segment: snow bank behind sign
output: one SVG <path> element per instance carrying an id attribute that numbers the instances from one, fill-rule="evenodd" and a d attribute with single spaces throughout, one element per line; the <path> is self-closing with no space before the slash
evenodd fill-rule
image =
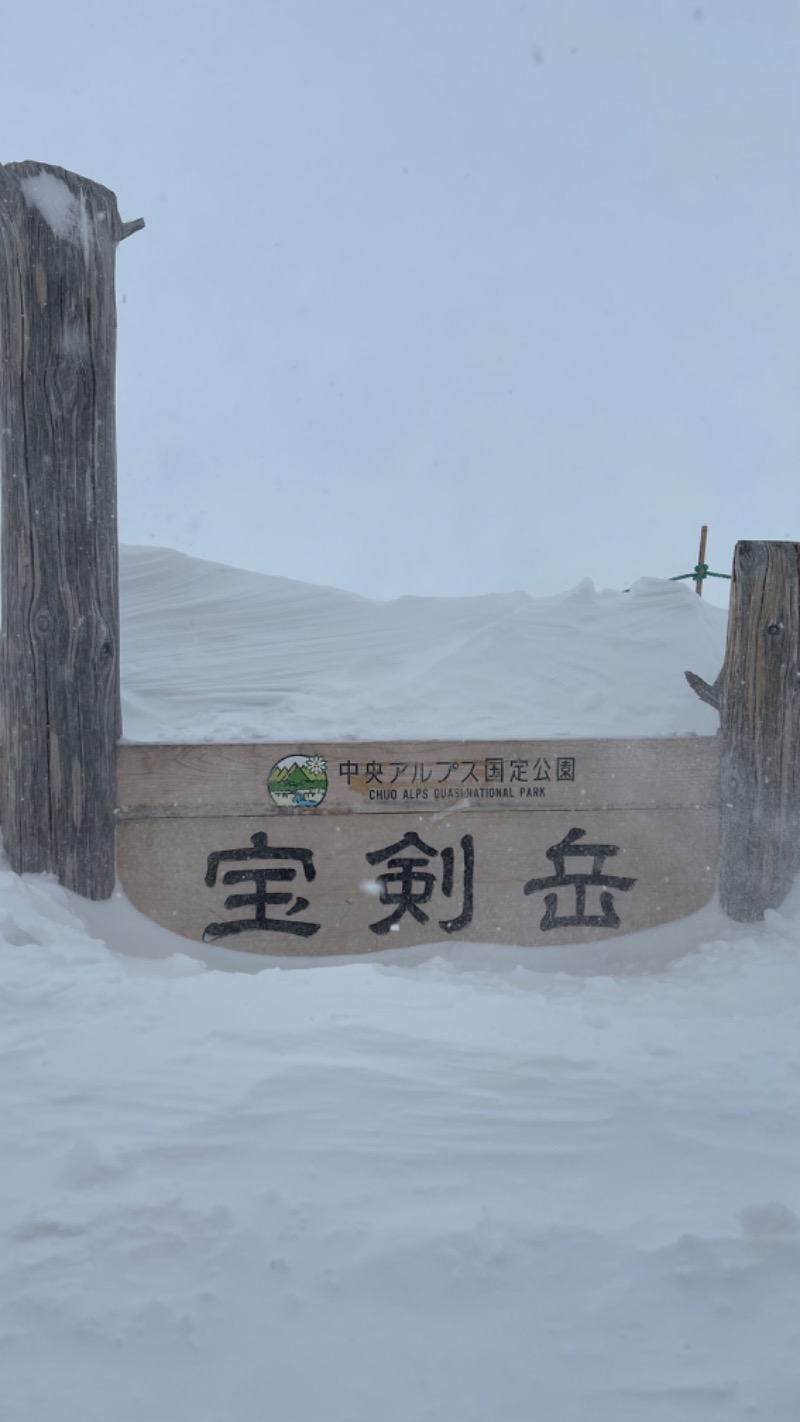
<path id="1" fill-rule="evenodd" d="M 520 592 L 467 598 L 402 598 L 389 602 L 371 601 L 345 592 L 229 568 L 162 549 L 122 548 L 121 567 L 123 711 L 125 738 L 135 741 L 417 739 L 714 734 L 719 718 L 688 689 L 682 673 L 688 668 L 713 681 L 722 663 L 727 613 L 697 597 L 687 584 L 640 580 L 629 592 L 597 592 L 588 581 L 566 594 L 538 599 Z"/>

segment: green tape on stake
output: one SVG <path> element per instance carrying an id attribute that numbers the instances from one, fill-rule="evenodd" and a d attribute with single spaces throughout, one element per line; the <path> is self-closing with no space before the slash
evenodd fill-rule
<path id="1" fill-rule="evenodd" d="M 682 575 L 678 575 L 668 580 L 677 581 L 690 579 L 697 581 L 701 581 L 709 577 L 724 578 L 722 579 L 731 580 L 732 575 L 729 575 L 710 571 L 706 564 L 698 564 L 695 568 L 693 572 Z"/>

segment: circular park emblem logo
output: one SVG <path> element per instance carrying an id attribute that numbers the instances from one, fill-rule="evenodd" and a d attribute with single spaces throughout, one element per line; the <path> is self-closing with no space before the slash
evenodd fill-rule
<path id="1" fill-rule="evenodd" d="M 275 764 L 270 772 L 267 783 L 269 793 L 274 803 L 282 808 L 316 808 L 324 799 L 328 786 L 327 765 L 325 759 L 318 755 L 293 754 L 283 758 Z"/>

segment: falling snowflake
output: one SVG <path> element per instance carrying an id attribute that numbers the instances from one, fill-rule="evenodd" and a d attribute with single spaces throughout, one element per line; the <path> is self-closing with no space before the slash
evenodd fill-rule
<path id="1" fill-rule="evenodd" d="M 323 775 L 326 771 L 327 766 L 324 758 L 318 755 L 308 757 L 305 763 L 305 769 L 314 775 Z"/>

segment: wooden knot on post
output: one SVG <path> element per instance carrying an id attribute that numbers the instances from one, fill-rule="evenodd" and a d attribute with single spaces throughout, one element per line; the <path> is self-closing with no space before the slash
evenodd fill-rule
<path id="1" fill-rule="evenodd" d="M 10 865 L 18 872 L 52 871 L 65 886 L 92 899 L 108 898 L 115 885 L 114 827 L 116 742 L 120 733 L 115 401 L 116 313 L 114 286 L 116 245 L 144 225 L 143 219 L 122 223 L 113 191 L 59 167 L 31 161 L 0 166 L 0 462 L 2 469 L 2 657 L 4 760 L 0 813 Z"/>
<path id="2" fill-rule="evenodd" d="M 780 907 L 800 867 L 800 544 L 750 541 L 737 544 L 734 560 L 726 651 L 722 670 L 712 686 L 690 671 L 684 674 L 696 695 L 719 711 L 721 743 L 721 829 L 720 902 L 727 915 L 742 922 L 762 919 L 766 909 Z"/>

